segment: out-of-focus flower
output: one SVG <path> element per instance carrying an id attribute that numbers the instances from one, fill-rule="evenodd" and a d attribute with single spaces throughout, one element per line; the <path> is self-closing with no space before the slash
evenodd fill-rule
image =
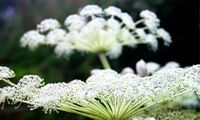
<path id="1" fill-rule="evenodd" d="M 40 24 L 37 25 L 37 30 L 42 33 L 53 30 L 60 27 L 61 26 L 59 22 L 55 19 L 45 19 L 47 20 L 43 20 Z"/>
<path id="2" fill-rule="evenodd" d="M 91 75 L 97 74 L 103 70 L 100 69 L 93 69 L 92 71 L 91 69 L 90 75 Z"/>
<path id="3" fill-rule="evenodd" d="M 147 76 L 147 69 L 146 64 L 144 60 L 141 60 L 137 62 L 136 65 L 136 70 L 138 75 L 142 77 Z"/>
<path id="4" fill-rule="evenodd" d="M 23 47 L 27 46 L 32 50 L 33 50 L 39 46 L 39 45 L 44 43 L 45 41 L 45 36 L 41 34 L 37 31 L 33 30 L 26 32 L 22 37 L 20 40 L 21 46 Z"/>
<path id="5" fill-rule="evenodd" d="M 119 16 L 119 18 L 122 13 L 121 9 L 118 8 L 114 6 L 110 6 L 104 10 L 106 15 L 115 16 Z"/>
<path id="6" fill-rule="evenodd" d="M 35 31 L 25 33 L 20 40 L 23 47 L 27 46 L 32 49 L 33 49 L 42 44 L 50 44 L 55 46 L 55 53 L 60 56 L 68 56 L 76 50 L 83 52 L 88 52 L 98 54 L 104 53 L 111 58 L 117 58 L 122 52 L 123 46 L 127 46 L 134 47 L 140 44 L 147 44 L 151 49 L 155 51 L 158 47 L 157 38 L 161 38 L 165 41 L 166 45 L 171 43 L 171 39 L 168 33 L 161 28 L 159 28 L 159 20 L 154 13 L 147 10 L 141 12 L 141 20 L 135 22 L 129 14 L 121 11 L 118 7 L 111 6 L 103 10 L 102 8 L 96 5 L 88 5 L 81 10 L 79 14 L 74 14 L 67 17 L 64 23 L 64 27 L 62 27 L 58 21 L 54 19 L 48 19 L 44 20 L 37 26 L 37 30 Z M 142 27 L 138 27 L 138 24 L 143 24 Z"/>
<path id="7" fill-rule="evenodd" d="M 123 75 L 130 74 L 134 74 L 134 70 L 133 69 L 129 67 L 125 67 L 121 72 L 120 74 Z"/>
<path id="8" fill-rule="evenodd" d="M 88 5 L 86 6 L 81 10 L 80 15 L 85 16 L 99 15 L 101 15 L 103 12 L 102 8 L 98 7 L 100 6 L 94 5 Z"/>
<path id="9" fill-rule="evenodd" d="M 152 62 L 147 62 L 146 64 L 148 75 L 152 74 L 158 70 L 159 70 L 160 66 L 158 63 Z"/>
<path id="10" fill-rule="evenodd" d="M 169 45 L 169 43 L 173 42 L 171 41 L 171 37 L 169 33 L 165 30 L 163 28 L 159 28 L 157 31 L 158 36 L 163 39 L 164 39 L 165 45 Z"/>
<path id="11" fill-rule="evenodd" d="M 160 68 L 162 69 L 172 68 L 176 68 L 180 67 L 180 64 L 174 61 L 171 61 L 167 63 L 162 67 Z"/>

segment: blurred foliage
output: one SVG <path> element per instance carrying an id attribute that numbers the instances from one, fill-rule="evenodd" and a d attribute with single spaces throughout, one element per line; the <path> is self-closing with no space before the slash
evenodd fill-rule
<path id="1" fill-rule="evenodd" d="M 144 112 L 139 114 L 138 116 L 140 116 L 144 118 L 151 117 L 157 118 L 155 119 L 158 120 L 199 120 L 200 118 L 200 116 L 199 111 L 197 111 L 189 109 L 184 109 L 180 106 L 176 105 L 171 105 L 171 102 L 166 102 L 160 105 L 154 106 L 155 107 L 148 109 L 150 110 L 145 110 Z"/>
<path id="2" fill-rule="evenodd" d="M 62 23 L 68 15 L 76 13 L 81 8 L 88 4 L 97 4 L 104 8 L 108 6 L 113 5 L 120 7 L 124 11 L 130 13 L 136 20 L 140 11 L 144 9 L 149 9 L 155 11 L 161 19 L 162 26 L 171 32 L 175 39 L 175 44 L 172 45 L 170 53 L 175 53 L 172 55 L 165 52 L 169 49 L 161 45 L 159 51 L 155 53 L 151 51 L 145 46 L 140 45 L 137 49 L 133 50 L 129 48 L 125 48 L 122 56 L 116 60 L 111 60 L 111 63 L 114 69 L 120 71 L 123 67 L 128 66 L 134 67 L 136 61 L 142 58 L 146 60 L 153 60 L 164 65 L 168 60 L 176 60 L 184 65 L 196 64 L 198 62 L 197 58 L 198 53 L 194 50 L 198 44 L 194 41 L 194 45 L 190 52 L 184 52 L 182 51 L 184 47 L 179 49 L 177 45 L 181 43 L 188 44 L 188 42 L 180 41 L 180 39 L 196 38 L 191 36 L 197 33 L 195 33 L 196 28 L 185 26 L 188 31 L 186 31 L 190 36 L 185 36 L 184 31 L 179 31 L 174 27 L 174 23 L 178 28 L 180 21 L 173 19 L 178 17 L 172 13 L 176 10 L 176 14 L 180 12 L 186 14 L 191 21 L 185 21 L 186 23 L 190 22 L 193 26 L 196 22 L 192 21 L 196 17 L 195 13 L 190 15 L 190 10 L 193 11 L 193 6 L 185 11 L 184 5 L 190 6 L 189 2 L 182 0 L 114 0 L 1 0 L 0 3 L 0 66 L 7 66 L 14 70 L 17 75 L 12 81 L 17 82 L 23 75 L 30 74 L 35 74 L 45 79 L 46 83 L 60 82 L 63 81 L 67 82 L 76 79 L 86 80 L 89 75 L 91 69 L 96 68 L 102 68 L 100 62 L 96 56 L 92 54 L 83 55 L 79 54 L 72 55 L 69 60 L 62 58 L 57 58 L 53 52 L 53 48 L 46 46 L 42 46 L 35 51 L 31 51 L 26 48 L 21 48 L 19 42 L 20 37 L 27 31 L 35 28 L 40 21 L 46 18 L 56 18 Z M 86 120 L 87 118 L 68 113 L 60 112 L 59 113 L 53 112 L 50 114 L 41 113 L 41 109 L 30 111 L 27 105 L 22 104 L 17 110 L 13 106 L 5 105 L 4 109 L 0 111 L 0 116 L 2 120 L 35 120 L 33 119 L 42 120 L 64 120 L 68 119 L 73 120 Z M 179 55 L 191 54 L 191 59 L 180 56 L 176 56 Z M 179 9 L 177 13 L 176 7 L 180 4 Z M 1 82 L 0 87 L 4 86 L 5 84 Z M 178 50 L 178 52 L 174 52 L 173 50 Z M 184 37 L 179 38 L 180 35 Z M 180 3 L 183 3 L 182 7 Z"/>

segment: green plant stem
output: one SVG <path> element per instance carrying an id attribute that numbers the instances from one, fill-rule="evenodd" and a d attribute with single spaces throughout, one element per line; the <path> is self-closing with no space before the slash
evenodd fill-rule
<path id="1" fill-rule="evenodd" d="M 133 114 L 126 118 L 126 119 L 130 117 L 131 116 L 135 115 L 144 110 L 156 105 L 163 102 L 164 101 L 169 100 L 173 98 L 184 94 L 192 90 L 189 90 L 191 89 L 184 91 L 178 94 L 176 94 L 170 97 L 168 97 L 153 104 L 140 109 L 137 111 L 131 113 Z"/>
<path id="2" fill-rule="evenodd" d="M 8 84 L 12 86 L 17 87 L 17 85 L 8 80 L 4 78 L 0 78 L 0 80 L 1 80 Z"/>
<path id="3" fill-rule="evenodd" d="M 111 68 L 107 59 L 104 53 L 100 53 L 99 56 L 100 60 L 102 64 L 105 69 L 110 69 Z"/>

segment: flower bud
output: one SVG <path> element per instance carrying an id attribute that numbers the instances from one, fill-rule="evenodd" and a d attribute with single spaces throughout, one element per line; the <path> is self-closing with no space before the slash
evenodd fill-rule
<path id="1" fill-rule="evenodd" d="M 94 69 L 92 70 L 91 70 L 90 74 L 91 76 L 100 72 L 102 70 L 100 69 Z"/>
<path id="2" fill-rule="evenodd" d="M 141 59 L 141 60 L 136 63 L 136 70 L 138 75 L 142 77 L 146 76 L 147 74 L 147 67 L 145 61 Z"/>
<path id="3" fill-rule="evenodd" d="M 134 74 L 134 70 L 133 69 L 129 67 L 125 67 L 121 72 L 121 75 L 130 74 L 128 73 L 133 74 Z"/>

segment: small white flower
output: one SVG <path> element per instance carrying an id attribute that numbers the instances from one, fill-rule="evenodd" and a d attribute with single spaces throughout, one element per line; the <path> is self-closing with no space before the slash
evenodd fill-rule
<path id="1" fill-rule="evenodd" d="M 144 23 L 146 26 L 150 31 L 150 32 L 155 33 L 156 33 L 158 28 L 156 28 L 160 25 L 156 22 L 151 20 L 145 20 Z"/>
<path id="2" fill-rule="evenodd" d="M 6 87 L 0 88 L 0 103 L 4 103 L 6 100 L 7 99 L 12 99 L 14 102 L 16 88 L 15 87 L 7 86 Z"/>
<path id="3" fill-rule="evenodd" d="M 88 23 L 85 27 L 84 26 L 82 31 L 84 32 L 85 30 L 90 31 L 91 31 L 95 32 L 95 28 L 96 30 L 104 28 L 106 24 L 106 20 L 103 18 L 95 18 L 95 19 L 89 22 Z"/>
<path id="4" fill-rule="evenodd" d="M 106 15 L 116 16 L 120 17 L 122 12 L 120 11 L 122 10 L 114 6 L 110 6 L 104 10 Z"/>
<path id="5" fill-rule="evenodd" d="M 22 47 L 26 47 L 27 46 L 32 50 L 33 50 L 39 46 L 39 45 L 44 43 L 45 37 L 45 36 L 41 34 L 37 31 L 33 30 L 27 32 L 21 37 L 20 42 Z"/>
<path id="6" fill-rule="evenodd" d="M 112 18 L 108 19 L 106 24 L 107 24 L 108 29 L 113 29 L 111 30 L 118 31 L 120 28 L 121 24 L 116 20 Z"/>
<path id="7" fill-rule="evenodd" d="M 120 40 L 119 41 L 123 44 L 128 46 L 133 47 L 136 45 L 137 45 L 137 39 L 132 35 L 128 29 L 123 28 L 120 32 L 119 30 L 120 34 L 120 37 L 119 35 Z"/>
<path id="8" fill-rule="evenodd" d="M 70 31 L 77 30 L 81 30 L 84 25 L 86 24 L 84 18 L 85 17 L 82 17 L 76 14 L 72 15 L 71 15 L 66 18 L 65 23 L 64 21 L 65 27 L 66 25 L 69 30 Z"/>
<path id="9" fill-rule="evenodd" d="M 39 76 L 35 75 L 25 75 L 24 77 L 20 79 L 17 85 L 19 88 L 23 88 L 24 89 L 29 90 L 33 89 L 38 88 L 44 85 L 43 78 L 42 80 Z"/>
<path id="10" fill-rule="evenodd" d="M 171 61 L 167 63 L 166 62 L 165 67 L 164 65 L 161 69 L 175 68 L 181 67 L 180 66 L 180 64 L 174 61 Z"/>
<path id="11" fill-rule="evenodd" d="M 62 43 L 58 43 L 56 46 L 54 52 L 55 50 L 56 55 L 60 56 L 64 56 L 67 57 L 74 52 L 73 51 L 73 50 L 70 43 L 60 42 Z"/>
<path id="12" fill-rule="evenodd" d="M 66 35 L 67 35 L 66 31 L 65 31 L 62 29 L 55 29 L 51 31 L 47 34 L 46 38 L 47 42 L 47 44 L 54 45 L 65 40 L 66 40 Z"/>
<path id="13" fill-rule="evenodd" d="M 110 50 L 106 52 L 106 56 L 107 54 L 111 59 L 115 59 L 115 58 L 119 57 L 120 53 L 121 55 L 122 50 L 122 46 L 120 44 L 116 43 L 117 44 L 112 44 L 111 49 Z"/>
<path id="14" fill-rule="evenodd" d="M 160 20 L 159 20 L 154 12 L 148 10 L 144 10 L 140 13 L 140 17 L 150 20 L 157 22 L 160 22 Z"/>
<path id="15" fill-rule="evenodd" d="M 102 8 L 98 7 L 100 6 L 94 5 L 89 5 L 85 6 L 80 12 L 80 15 L 85 16 L 99 15 L 101 15 L 103 11 Z"/>
<path id="16" fill-rule="evenodd" d="M 11 78 L 15 77 L 15 75 L 14 71 L 9 69 L 9 68 L 1 66 L 0 67 L 0 81 L 2 77 L 3 78 Z"/>
<path id="17" fill-rule="evenodd" d="M 145 42 L 148 43 L 153 51 L 156 51 L 158 47 L 158 42 L 155 36 L 151 34 L 148 34 L 146 37 Z"/>
<path id="18" fill-rule="evenodd" d="M 145 31 L 143 30 L 145 29 L 139 28 L 135 29 L 136 32 L 141 39 L 145 39 L 147 35 Z"/>
<path id="19" fill-rule="evenodd" d="M 158 70 L 159 70 L 160 66 L 158 63 L 152 62 L 147 62 L 146 64 L 148 75 L 151 74 L 152 74 Z"/>
<path id="20" fill-rule="evenodd" d="M 40 87 L 40 91 L 35 95 L 31 101 L 31 103 L 33 103 L 31 107 L 32 110 L 37 108 L 39 107 L 43 107 L 46 113 L 49 109 L 49 111 L 54 110 L 56 110 L 56 107 L 59 107 L 60 103 L 61 105 L 62 100 L 66 99 L 67 95 L 66 94 L 68 91 L 69 93 L 68 84 L 64 83 L 58 83 L 54 84 L 48 84 L 41 88 Z"/>
<path id="21" fill-rule="evenodd" d="M 162 38 L 164 41 L 166 46 L 167 45 L 168 45 L 172 42 L 170 34 L 165 30 L 162 28 L 158 29 L 157 32 L 158 36 Z"/>
<path id="22" fill-rule="evenodd" d="M 60 24 L 56 19 L 53 19 L 49 18 L 51 19 L 46 19 L 41 22 L 41 23 L 37 25 L 37 30 L 42 33 L 52 30 L 58 28 L 60 28 L 61 25 Z"/>
<path id="23" fill-rule="evenodd" d="M 131 16 L 127 13 L 122 13 L 121 16 L 122 21 L 128 28 L 133 29 L 135 28 L 135 25 L 133 20 Z"/>

